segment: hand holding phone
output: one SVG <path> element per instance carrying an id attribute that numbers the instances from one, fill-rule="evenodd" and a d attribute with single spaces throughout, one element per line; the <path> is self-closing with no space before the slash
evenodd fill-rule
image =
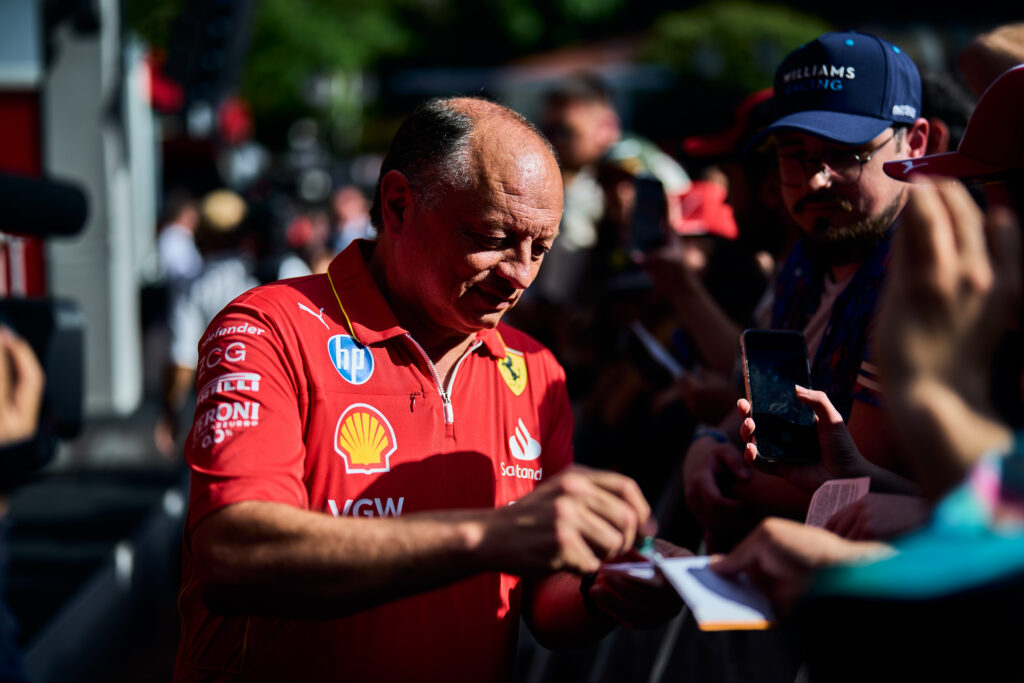
<path id="1" fill-rule="evenodd" d="M 820 461 L 820 452 L 813 410 L 797 399 L 795 385 L 810 387 L 810 374 L 805 341 L 801 332 L 747 329 L 741 338 L 746 395 L 751 407 L 751 416 L 755 424 L 753 439 L 758 451 L 758 457 L 770 462 L 791 463 Z"/>

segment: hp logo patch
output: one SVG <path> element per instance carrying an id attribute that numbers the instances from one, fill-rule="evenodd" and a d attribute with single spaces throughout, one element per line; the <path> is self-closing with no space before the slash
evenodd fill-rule
<path id="1" fill-rule="evenodd" d="M 328 351 L 332 363 L 343 379 L 352 384 L 359 385 L 368 381 L 373 373 L 374 365 L 373 355 L 369 349 L 359 344 L 349 335 L 334 335 L 328 341 Z"/>

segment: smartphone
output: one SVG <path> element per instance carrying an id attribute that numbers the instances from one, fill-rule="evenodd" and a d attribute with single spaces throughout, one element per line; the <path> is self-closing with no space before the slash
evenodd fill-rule
<path id="1" fill-rule="evenodd" d="M 772 462 L 810 462 L 821 460 L 813 410 L 799 401 L 795 394 L 795 384 L 810 388 L 810 371 L 805 340 L 801 332 L 749 329 L 742 334 L 741 343 L 746 394 L 751 405 L 752 417 L 756 425 L 754 439 L 760 457 Z"/>
<path id="2" fill-rule="evenodd" d="M 666 241 L 667 201 L 663 185 L 656 177 L 639 176 L 634 179 L 635 203 L 630 234 L 630 250 L 645 252 L 664 245 Z"/>

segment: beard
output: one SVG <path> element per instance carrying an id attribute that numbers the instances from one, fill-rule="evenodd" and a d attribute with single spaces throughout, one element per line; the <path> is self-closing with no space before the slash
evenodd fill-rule
<path id="1" fill-rule="evenodd" d="M 850 264 L 863 260 L 877 247 L 893 224 L 902 206 L 904 195 L 901 193 L 878 215 L 843 225 L 832 225 L 826 217 L 816 221 L 811 232 L 801 231 L 799 236 L 806 252 L 813 260 L 830 266 Z M 801 199 L 793 208 L 797 212 L 808 203 L 830 203 L 848 212 L 853 212 L 853 204 L 844 198 L 827 192 L 819 192 Z"/>

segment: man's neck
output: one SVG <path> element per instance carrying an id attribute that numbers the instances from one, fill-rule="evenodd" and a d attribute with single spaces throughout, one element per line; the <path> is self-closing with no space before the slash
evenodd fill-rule
<path id="1" fill-rule="evenodd" d="M 450 330 L 440 330 L 422 317 L 420 309 L 415 306 L 407 306 L 403 297 L 395 293 L 389 286 L 386 265 L 387 255 L 382 253 L 388 248 L 380 242 L 368 260 L 368 268 L 383 297 L 388 303 L 397 321 L 421 347 L 435 367 L 446 387 L 451 371 L 458 360 L 475 340 L 476 333 L 457 333 Z"/>
<path id="2" fill-rule="evenodd" d="M 426 326 L 419 324 L 415 317 L 405 316 L 394 310 L 399 322 L 422 349 L 434 366 L 444 386 L 447 387 L 452 373 L 457 362 L 474 342 L 477 334 L 464 335 L 441 334 Z"/>
<path id="3" fill-rule="evenodd" d="M 856 262 L 830 266 L 831 276 L 834 282 L 843 282 L 849 280 L 859 268 L 862 262 L 858 261 Z"/>

